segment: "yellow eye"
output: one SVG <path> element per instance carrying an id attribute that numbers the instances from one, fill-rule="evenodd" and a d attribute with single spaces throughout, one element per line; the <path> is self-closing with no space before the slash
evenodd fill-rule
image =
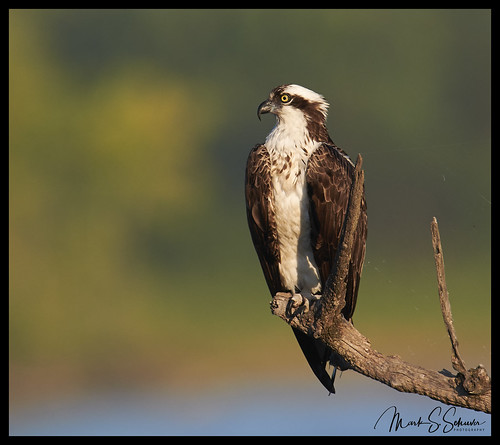
<path id="1" fill-rule="evenodd" d="M 291 97 L 287 94 L 282 94 L 280 97 L 281 102 L 286 103 L 290 101 L 291 99 Z"/>

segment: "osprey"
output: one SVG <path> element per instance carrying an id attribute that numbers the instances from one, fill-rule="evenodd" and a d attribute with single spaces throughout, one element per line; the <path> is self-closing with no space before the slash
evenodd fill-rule
<path id="1" fill-rule="evenodd" d="M 252 239 L 268 286 L 272 297 L 278 292 L 288 292 L 295 296 L 299 294 L 312 303 L 319 300 L 334 261 L 348 204 L 354 166 L 345 152 L 334 144 L 328 133 L 326 126 L 328 104 L 324 97 L 306 88 L 293 84 L 287 84 L 274 88 L 267 99 L 258 106 L 257 114 L 272 113 L 276 115 L 276 125 L 267 137 L 264 144 L 257 144 L 251 151 L 247 160 L 245 189 L 247 217 Z M 343 368 L 345 364 L 330 348 L 320 341 L 292 328 L 300 346 L 313 372 L 330 393 L 334 393 L 334 380 L 337 367 Z M 348 276 L 343 316 L 350 322 L 354 311 L 365 252 L 367 228 L 366 204 L 363 196 L 360 216 L 355 237 Z M 327 371 L 327 363 L 334 367 L 331 376 Z"/>

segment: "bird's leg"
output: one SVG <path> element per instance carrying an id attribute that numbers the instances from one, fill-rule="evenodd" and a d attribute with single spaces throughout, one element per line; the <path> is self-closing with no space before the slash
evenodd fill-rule
<path id="1" fill-rule="evenodd" d="M 287 308 L 289 315 L 295 317 L 301 313 L 305 313 L 309 311 L 310 307 L 316 303 L 320 299 L 321 295 L 315 295 L 308 293 L 304 293 L 302 294 L 298 293 L 294 293 L 290 299 L 288 303 L 288 308 Z"/>
<path id="2" fill-rule="evenodd" d="M 287 312 L 289 316 L 293 319 L 300 314 L 309 311 L 309 301 L 300 294 L 296 294 L 294 293 L 288 302 L 287 307 Z"/>
<path id="3" fill-rule="evenodd" d="M 290 299 L 288 305 L 288 309 L 291 315 L 295 310 L 302 312 L 307 312 L 309 309 L 309 300 L 301 294 L 299 293 L 294 293 Z"/>

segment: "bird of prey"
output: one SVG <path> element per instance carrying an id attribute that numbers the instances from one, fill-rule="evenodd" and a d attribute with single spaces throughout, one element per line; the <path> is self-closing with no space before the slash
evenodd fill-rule
<path id="1" fill-rule="evenodd" d="M 258 106 L 257 114 L 271 113 L 276 116 L 276 124 L 263 144 L 257 144 L 250 152 L 246 168 L 245 189 L 247 217 L 252 239 L 268 286 L 272 297 L 278 292 L 288 292 L 295 296 L 301 296 L 312 304 L 319 300 L 334 261 L 349 200 L 354 165 L 345 152 L 334 144 L 327 131 L 326 120 L 329 105 L 323 96 L 299 85 L 287 84 L 274 88 L 267 99 Z M 300 346 L 313 372 L 328 391 L 334 393 L 334 380 L 337 367 L 343 370 L 342 360 L 322 342 L 292 328 Z M 363 195 L 360 216 L 356 232 L 347 280 L 347 291 L 342 315 L 350 322 L 354 311 L 364 258 L 367 229 L 366 203 Z"/>

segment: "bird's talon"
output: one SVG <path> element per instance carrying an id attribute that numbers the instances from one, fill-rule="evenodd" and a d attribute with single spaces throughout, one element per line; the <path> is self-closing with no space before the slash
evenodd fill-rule
<path id="1" fill-rule="evenodd" d="M 290 299 L 288 305 L 288 312 L 293 318 L 302 313 L 308 312 L 310 304 L 308 299 L 300 294 L 294 294 Z"/>
<path id="2" fill-rule="evenodd" d="M 295 309 L 299 307 L 303 304 L 304 304 L 305 299 L 303 298 L 301 294 L 295 294 L 290 298 L 291 308 L 294 309 Z"/>

